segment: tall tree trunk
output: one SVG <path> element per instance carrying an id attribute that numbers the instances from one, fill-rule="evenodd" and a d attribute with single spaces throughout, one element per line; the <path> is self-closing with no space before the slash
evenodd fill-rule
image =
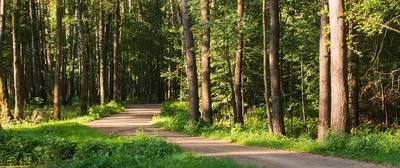
<path id="1" fill-rule="evenodd" d="M 243 49 L 243 39 L 241 31 L 242 24 L 243 8 L 243 0 L 238 0 L 237 3 L 237 8 L 238 20 L 237 26 L 238 34 L 237 47 L 235 63 L 234 80 L 234 87 L 235 103 L 236 109 L 235 114 L 236 112 L 236 117 L 234 118 L 234 122 L 237 123 L 243 124 L 242 107 L 243 106 L 242 101 L 241 88 L 241 84 L 242 72 L 241 74 L 242 69 Z"/>
<path id="2" fill-rule="evenodd" d="M 190 29 L 191 29 L 192 25 L 186 0 L 182 0 L 181 2 L 182 10 L 182 20 L 184 32 L 185 48 L 186 53 L 187 69 L 187 75 L 189 83 L 189 119 L 197 123 L 199 120 L 200 115 L 199 108 L 199 107 L 198 84 L 196 63 L 196 59 L 194 49 L 194 45 L 193 34 Z"/>
<path id="3" fill-rule="evenodd" d="M 318 140 L 320 141 L 324 140 L 325 137 L 330 125 L 330 102 L 331 104 L 330 95 L 330 69 L 329 52 L 327 44 L 328 40 L 328 33 L 326 30 L 326 26 L 328 25 L 329 19 L 327 13 L 323 12 L 320 18 L 320 24 L 319 59 L 319 67 L 320 65 L 319 74 L 320 75 L 319 82 L 319 108 L 318 131 Z M 323 11 L 326 5 L 328 5 L 326 0 L 320 0 L 320 10 Z"/>
<path id="4" fill-rule="evenodd" d="M 44 17 L 45 35 L 45 47 L 46 53 L 47 67 L 49 74 L 49 78 L 48 89 L 47 89 L 49 93 L 48 94 L 52 95 L 52 89 L 50 89 L 53 85 L 53 80 L 54 74 L 52 56 L 51 49 L 50 36 L 52 32 L 48 17 L 48 4 L 50 3 L 49 0 L 45 0 L 43 12 Z"/>
<path id="5" fill-rule="evenodd" d="M 206 121 L 210 123 L 212 123 L 213 122 L 212 117 L 213 116 L 212 112 L 212 108 L 211 103 L 212 105 L 211 95 L 211 91 L 210 70 L 210 57 L 209 53 L 210 47 L 210 28 L 208 25 L 203 32 L 203 36 L 202 49 L 201 47 L 202 53 L 202 118 Z M 206 25 L 208 24 L 209 20 L 209 0 L 201 0 L 201 21 Z"/>
<path id="6" fill-rule="evenodd" d="M 8 121 L 12 118 L 11 111 L 10 111 L 8 106 L 9 104 L 8 99 L 6 95 L 7 91 L 6 76 L 4 68 L 3 70 L 4 65 L 0 65 L 0 99 L 1 113 L 1 117 L 3 121 Z M 4 63 L 3 62 L 2 57 L 3 59 L 3 36 L 5 29 L 5 15 L 4 11 L 5 7 L 4 0 L 0 0 L 0 64 Z"/>
<path id="7" fill-rule="evenodd" d="M 20 52 L 19 37 L 19 22 L 20 18 L 19 7 L 21 7 L 21 3 L 20 0 L 14 0 L 13 2 L 12 19 L 12 37 L 13 55 L 13 59 L 14 81 L 14 93 L 15 91 L 14 97 L 15 103 L 14 118 L 17 119 L 23 119 L 23 108 L 24 104 L 23 100 L 22 81 L 22 71 L 23 71 L 21 63 L 22 63 L 22 60 Z"/>
<path id="8" fill-rule="evenodd" d="M 58 120 L 59 119 L 61 118 L 60 113 L 60 108 L 59 101 L 60 97 L 59 93 L 60 89 L 60 70 L 61 66 L 62 50 L 62 41 L 63 43 L 62 34 L 62 27 L 63 7 L 63 1 L 61 0 L 57 0 L 56 19 L 57 24 L 56 33 L 56 54 L 55 73 L 54 79 L 53 96 L 54 116 L 54 118 Z"/>
<path id="9" fill-rule="evenodd" d="M 78 54 L 80 58 L 80 62 L 81 80 L 81 90 L 80 101 L 81 115 L 83 115 L 87 114 L 88 102 L 88 81 L 87 76 L 88 78 L 87 69 L 87 59 L 85 53 L 85 43 L 83 23 L 82 16 L 82 4 L 81 0 L 76 0 L 76 6 L 78 19 L 77 30 L 78 30 L 79 46 Z"/>
<path id="10" fill-rule="evenodd" d="M 358 93 L 359 95 L 358 66 L 358 62 L 359 56 L 355 53 L 353 51 L 356 47 L 356 42 L 354 41 L 356 37 L 357 36 L 354 36 L 354 37 L 350 39 L 350 43 L 351 47 L 348 51 L 348 60 L 350 61 L 349 66 L 349 80 L 350 78 L 349 85 L 350 83 L 349 90 L 350 94 L 349 95 L 349 111 L 350 117 L 352 121 L 352 127 L 354 128 L 358 127 L 360 123 L 359 120 L 359 97 Z M 354 25 L 353 21 L 350 20 L 348 23 L 348 34 L 351 35 L 355 35 Z M 349 5 L 352 5 L 353 1 L 351 0 Z"/>
<path id="11" fill-rule="evenodd" d="M 104 44 L 103 33 L 104 29 L 103 22 L 102 0 L 100 2 L 100 8 L 99 22 L 98 31 L 99 31 L 98 35 L 99 41 L 99 62 L 100 66 L 99 71 L 100 71 L 99 78 L 100 98 L 100 103 L 101 105 L 105 104 L 105 84 L 106 86 L 105 79 L 105 61 Z"/>
<path id="12" fill-rule="evenodd" d="M 119 31 L 121 18 L 120 15 L 120 2 L 121 1 L 117 0 L 116 5 L 115 17 L 114 26 L 114 39 L 113 58 L 113 89 L 112 93 L 113 97 L 113 99 L 116 103 L 118 100 L 118 82 L 117 84 L 118 64 L 119 46 L 119 35 L 120 37 Z"/>
<path id="13" fill-rule="evenodd" d="M 273 111 L 273 127 L 274 133 L 280 134 L 284 135 L 285 133 L 284 125 L 283 108 L 283 99 L 281 89 L 281 80 L 279 64 L 279 44 L 280 32 L 279 17 L 279 13 L 278 0 L 270 0 L 270 22 L 271 28 L 270 39 L 270 43 L 269 58 L 270 64 L 271 86 L 272 107 Z"/>
<path id="14" fill-rule="evenodd" d="M 72 105 L 72 99 L 74 95 L 74 80 L 75 62 L 75 58 L 77 46 L 78 36 L 77 30 L 77 26 L 76 24 L 72 24 L 70 28 L 70 63 L 69 68 L 70 66 L 69 73 L 69 81 L 68 94 L 67 92 L 68 98 L 68 105 Z M 75 20 L 77 21 L 79 20 L 78 11 L 77 7 L 76 7 L 78 2 L 75 2 L 78 0 L 74 0 L 75 10 Z"/>
<path id="15" fill-rule="evenodd" d="M 262 12 L 262 16 L 263 34 L 263 56 L 264 82 L 265 98 L 266 114 L 267 112 L 268 125 L 269 133 L 272 134 L 273 134 L 273 130 L 271 114 L 270 109 L 269 97 L 268 80 L 268 63 L 267 44 L 267 23 L 266 13 L 267 15 L 266 6 L 266 0 L 263 0 Z"/>
<path id="16" fill-rule="evenodd" d="M 345 47 L 346 47 L 345 42 L 344 5 L 344 0 L 329 0 L 330 21 L 331 37 L 331 101 L 331 128 L 334 133 L 345 132 L 347 127 L 348 109 L 346 87 L 346 77 L 347 77 L 345 64 L 346 60 Z"/>

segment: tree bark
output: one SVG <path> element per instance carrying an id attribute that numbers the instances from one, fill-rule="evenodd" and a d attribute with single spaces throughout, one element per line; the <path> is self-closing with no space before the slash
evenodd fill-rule
<path id="1" fill-rule="evenodd" d="M 200 117 L 199 106 L 198 85 L 196 62 L 195 54 L 194 49 L 194 45 L 193 34 L 190 29 L 191 29 L 192 25 L 186 0 L 182 0 L 181 2 L 182 10 L 182 20 L 184 32 L 185 48 L 186 53 L 187 69 L 187 75 L 189 83 L 189 120 L 191 120 L 196 123 L 198 122 Z"/>
<path id="2" fill-rule="evenodd" d="M 241 72 L 242 68 L 243 50 L 243 39 L 241 31 L 242 22 L 243 10 L 243 0 L 238 0 L 237 3 L 237 11 L 239 22 L 238 20 L 237 26 L 238 34 L 238 38 L 239 38 L 236 43 L 237 44 L 237 48 L 235 61 L 234 82 L 234 90 L 235 100 L 236 112 L 235 110 L 236 116 L 233 122 L 243 124 L 242 108 L 243 104 L 242 105 L 241 85 L 241 79 L 242 77 Z"/>
<path id="3" fill-rule="evenodd" d="M 99 26 L 98 27 L 99 34 L 98 32 L 99 40 L 99 61 L 100 67 L 99 69 L 100 73 L 99 78 L 100 98 L 100 104 L 103 105 L 105 104 L 105 68 L 104 70 L 105 63 L 105 59 L 104 46 L 103 33 L 104 29 L 103 22 L 102 0 L 100 2 Z"/>
<path id="4" fill-rule="evenodd" d="M 21 4 L 20 0 L 14 0 L 13 2 L 12 19 L 12 36 L 13 54 L 13 58 L 14 80 L 14 93 L 15 91 L 14 97 L 15 103 L 14 118 L 17 119 L 23 119 L 23 108 L 24 104 L 22 82 L 22 72 L 23 70 L 21 65 L 22 61 L 21 54 L 20 55 L 19 34 L 19 21 L 20 17 L 19 8 Z"/>
<path id="5" fill-rule="evenodd" d="M 116 103 L 118 100 L 118 87 L 117 83 L 118 65 L 119 47 L 119 39 L 120 33 L 119 35 L 120 21 L 121 20 L 120 13 L 120 4 L 119 0 L 117 0 L 116 3 L 115 19 L 114 24 L 114 37 L 113 56 L 113 87 L 113 91 L 112 96 L 113 94 L 113 99 Z"/>
<path id="6" fill-rule="evenodd" d="M 68 94 L 67 92 L 68 98 L 68 105 L 72 105 L 72 99 L 74 95 L 74 84 L 75 58 L 77 46 L 78 37 L 77 28 L 77 24 L 73 24 L 70 28 L 70 62 L 69 77 L 69 81 Z M 79 20 L 79 15 L 78 17 L 79 12 L 77 8 L 77 0 L 74 0 L 75 10 L 75 21 L 78 22 Z"/>
<path id="7" fill-rule="evenodd" d="M 320 141 L 324 140 L 325 137 L 330 125 L 330 102 L 331 104 L 330 95 L 330 69 L 329 52 L 327 44 L 328 40 L 328 34 L 326 30 L 326 26 L 328 25 L 329 19 L 327 13 L 322 13 L 320 19 L 320 24 L 319 59 L 319 67 L 320 65 L 319 74 L 320 75 L 319 82 L 319 108 L 318 131 L 318 140 Z M 327 4 L 327 0 L 320 0 L 320 11 L 324 10 L 324 9 Z"/>
<path id="8" fill-rule="evenodd" d="M 283 109 L 283 105 L 282 101 L 283 101 L 281 89 L 281 80 L 279 64 L 279 44 L 280 32 L 279 17 L 279 13 L 278 0 L 270 0 L 270 23 L 271 27 L 270 40 L 270 45 L 269 58 L 270 64 L 271 86 L 271 91 L 273 115 L 273 129 L 274 133 L 285 135 L 284 122 Z"/>
<path id="9" fill-rule="evenodd" d="M 77 24 L 79 43 L 79 49 L 78 54 L 80 58 L 80 62 L 81 80 L 81 88 L 80 103 L 81 115 L 83 115 L 87 114 L 88 102 L 88 84 L 87 63 L 87 59 L 85 53 L 85 43 L 83 23 L 82 16 L 82 4 L 81 0 L 76 0 L 76 7 L 77 11 L 76 11 L 78 18 L 78 24 Z"/>
<path id="10" fill-rule="evenodd" d="M 60 87 L 60 70 L 61 66 L 62 50 L 62 41 L 63 43 L 62 34 L 62 29 L 63 1 L 61 0 L 57 0 L 56 19 L 57 24 L 56 33 L 56 54 L 55 73 L 54 79 L 53 96 L 54 116 L 55 120 L 61 119 L 60 112 L 60 107 L 59 103 L 60 95 L 59 97 Z"/>
<path id="11" fill-rule="evenodd" d="M 209 11 L 210 13 L 209 6 L 209 0 L 201 0 L 201 22 L 208 26 L 204 29 L 202 40 L 203 40 L 201 49 L 202 51 L 202 118 L 209 123 L 213 123 L 212 116 L 213 118 L 212 108 L 211 91 L 210 70 L 210 53 L 209 55 L 210 47 L 210 26 L 207 25 L 209 21 Z"/>
<path id="12" fill-rule="evenodd" d="M 45 35 L 45 42 L 46 58 L 47 62 L 46 62 L 50 80 L 49 79 L 48 88 L 48 94 L 52 95 L 53 94 L 52 92 L 53 80 L 54 74 L 52 56 L 51 49 L 50 36 L 52 32 L 48 17 L 48 9 L 47 7 L 50 2 L 48 1 L 50 0 L 45 0 L 43 12 L 44 17 Z"/>
<path id="13" fill-rule="evenodd" d="M 266 13 L 267 15 L 266 6 L 266 0 L 263 0 L 262 12 L 262 16 L 263 36 L 263 58 L 264 80 L 265 100 L 265 104 L 268 122 L 268 127 L 270 135 L 271 134 L 273 134 L 273 128 L 271 114 L 269 99 L 268 79 L 268 67 L 267 40 L 267 23 Z"/>
<path id="14" fill-rule="evenodd" d="M 5 70 L 3 69 L 4 65 L 0 65 L 0 99 L 1 113 L 1 117 L 3 121 L 9 121 L 12 117 L 11 112 L 8 107 L 9 105 L 8 99 L 6 95 L 7 91 L 6 78 Z M 4 14 L 5 8 L 4 0 L 0 0 L 0 64 L 4 63 L 3 62 L 2 58 L 3 58 L 3 36 L 5 29 L 5 12 Z"/>
<path id="15" fill-rule="evenodd" d="M 336 133 L 345 132 L 347 125 L 348 109 L 346 88 L 346 79 L 347 75 L 345 61 L 346 63 L 345 44 L 345 39 L 344 8 L 344 4 L 343 0 L 329 0 L 330 21 L 331 35 L 331 94 L 331 127 L 333 132 Z"/>

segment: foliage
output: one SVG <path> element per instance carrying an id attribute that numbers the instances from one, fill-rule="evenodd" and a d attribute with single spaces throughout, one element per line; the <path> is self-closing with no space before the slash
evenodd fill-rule
<path id="1" fill-rule="evenodd" d="M 68 107 L 61 106 L 62 116 L 62 120 L 65 120 L 67 122 L 72 119 L 76 121 L 78 119 L 82 121 L 88 121 L 103 117 L 120 112 L 125 111 L 125 108 L 121 105 L 112 101 L 104 105 L 96 105 L 89 108 L 89 115 L 85 116 L 80 116 L 80 109 L 79 105 L 75 105 Z M 30 125 L 33 126 L 40 123 L 54 122 L 53 115 L 53 106 L 45 106 L 42 108 L 37 108 L 37 106 L 31 105 L 26 107 L 24 114 L 24 120 L 15 120 L 6 123 L 2 123 L 3 128 L 10 128 L 28 126 Z M 40 119 L 38 122 L 38 117 Z"/>
<path id="2" fill-rule="evenodd" d="M 260 127 L 260 125 L 266 125 L 266 120 L 256 117 L 265 118 L 265 116 L 256 112 L 250 112 L 245 115 L 245 121 L 249 122 L 244 128 L 240 125 L 235 125 L 228 127 L 220 123 L 216 123 L 213 125 L 199 125 L 198 127 L 190 129 L 184 129 L 188 121 L 182 116 L 188 113 L 183 110 L 187 107 L 182 106 L 183 102 L 169 102 L 163 104 L 163 109 L 166 108 L 170 112 L 175 111 L 170 115 L 162 115 L 153 117 L 151 122 L 168 130 L 182 132 L 191 135 L 201 136 L 211 138 L 228 140 L 234 142 L 245 145 L 254 146 L 259 146 L 283 149 L 291 150 L 335 156 L 361 160 L 366 160 L 380 163 L 400 165 L 399 159 L 400 153 L 400 130 L 396 129 L 388 129 L 384 131 L 377 127 L 353 129 L 351 134 L 329 134 L 323 142 L 319 142 L 314 139 L 316 134 L 311 132 L 316 132 L 316 119 L 309 119 L 306 126 L 299 118 L 293 118 L 292 128 L 286 128 L 289 136 L 271 136 L 268 131 L 268 127 Z"/>
<path id="3" fill-rule="evenodd" d="M 89 114 L 89 116 L 96 118 L 99 118 L 107 116 L 113 114 L 123 111 L 125 111 L 125 108 L 122 106 L 113 101 L 112 101 L 104 105 L 96 105 L 92 107 L 88 110 Z"/>

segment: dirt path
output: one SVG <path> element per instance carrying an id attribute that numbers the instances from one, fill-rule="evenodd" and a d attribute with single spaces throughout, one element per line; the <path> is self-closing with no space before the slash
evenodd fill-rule
<path id="1" fill-rule="evenodd" d="M 128 105 L 126 112 L 121 113 L 114 115 L 90 122 L 87 125 L 106 133 L 116 132 L 117 135 L 126 136 L 135 136 L 136 130 L 142 127 L 145 133 L 149 135 L 165 136 L 167 141 L 177 143 L 185 151 L 193 151 L 201 154 L 205 156 L 222 157 L 231 157 L 241 163 L 246 163 L 253 164 L 265 167 L 278 168 L 361 168 L 368 168 L 385 167 L 385 166 L 369 163 L 362 162 L 339 158 L 293 152 L 289 151 L 270 149 L 268 148 L 244 146 L 218 140 L 207 139 L 169 132 L 151 125 L 150 122 L 152 116 L 157 115 L 160 111 L 160 105 Z"/>

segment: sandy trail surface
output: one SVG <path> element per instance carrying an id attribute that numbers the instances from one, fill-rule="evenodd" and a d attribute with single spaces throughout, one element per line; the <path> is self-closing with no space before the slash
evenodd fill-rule
<path id="1" fill-rule="evenodd" d="M 156 105 L 153 104 L 149 105 L 126 105 L 127 111 L 87 123 L 87 125 L 105 133 L 109 134 L 113 132 L 121 136 L 133 136 L 136 134 L 136 130 L 142 128 L 145 134 L 165 137 L 168 142 L 172 142 L 178 144 L 183 151 L 192 151 L 205 156 L 216 157 L 230 157 L 240 163 L 252 164 L 264 167 L 279 168 L 368 168 L 389 167 L 391 166 L 380 165 L 340 158 L 294 152 L 260 147 L 253 147 L 240 145 L 223 141 L 196 137 L 192 137 L 187 135 L 170 132 L 152 125 L 150 123 L 152 116 L 159 114 L 161 105 Z"/>

